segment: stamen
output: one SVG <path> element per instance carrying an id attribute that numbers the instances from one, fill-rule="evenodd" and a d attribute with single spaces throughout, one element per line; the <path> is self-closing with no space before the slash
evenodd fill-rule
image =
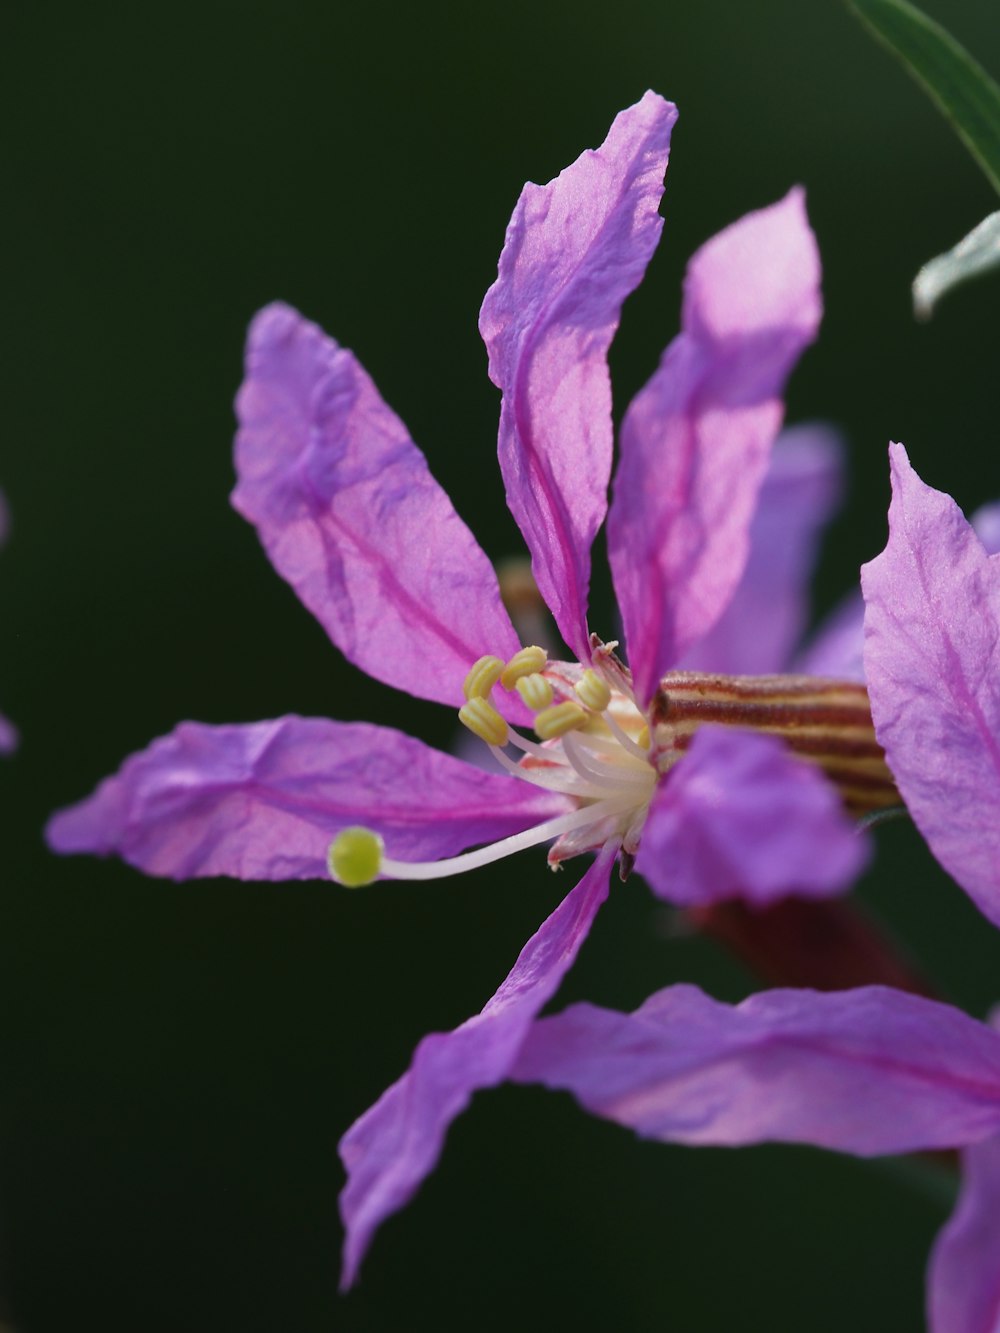
<path id="1" fill-rule="evenodd" d="M 558 755 L 551 750 L 523 736 L 515 730 L 511 729 L 508 733 L 508 743 L 512 744 L 526 753 L 550 763 L 554 761 L 558 762 Z"/>
<path id="2" fill-rule="evenodd" d="M 644 770 L 612 764 L 595 767 L 588 761 L 600 759 L 586 745 L 570 732 L 562 737 L 563 750 L 571 765 L 581 777 L 597 786 L 605 793 L 610 789 L 617 789 L 624 793 L 631 792 L 634 798 L 642 791 L 651 790 L 655 777 L 654 771 L 650 765 L 646 765 Z"/>
<path id="3" fill-rule="evenodd" d="M 536 733 L 542 740 L 551 740 L 562 736 L 570 731 L 585 726 L 589 717 L 580 705 L 571 701 L 567 701 L 546 709 L 537 714 L 534 725 Z"/>
<path id="4" fill-rule="evenodd" d="M 547 655 L 544 649 L 536 645 L 532 645 L 522 649 L 514 655 L 502 670 L 500 678 L 501 683 L 505 689 L 512 690 L 519 678 L 540 672 L 544 669 L 547 661 Z"/>
<path id="5" fill-rule="evenodd" d="M 342 831 L 330 845 L 328 853 L 328 867 L 332 878 L 345 887 L 355 888 L 367 885 L 376 879 L 382 867 L 384 847 L 382 837 L 366 827 L 350 827 Z"/>
<path id="6" fill-rule="evenodd" d="M 459 719 L 471 732 L 491 746 L 499 746 L 506 743 L 508 734 L 507 724 L 501 715 L 484 697 L 472 697 L 459 711 Z"/>
<path id="7" fill-rule="evenodd" d="M 607 783 L 595 783 L 588 778 L 581 781 L 577 780 L 578 768 L 575 773 L 560 762 L 549 761 L 544 768 L 528 767 L 514 761 L 500 747 L 490 746 L 491 751 L 502 767 L 519 779 L 548 790 L 557 791 L 571 796 L 585 798 L 599 798 L 607 795 Z M 538 747 L 540 755 L 548 759 L 550 755 Z M 511 738 L 517 733 L 510 732 Z"/>
<path id="8" fill-rule="evenodd" d="M 491 690 L 500 678 L 505 666 L 500 658 L 490 655 L 486 655 L 477 660 L 466 676 L 463 687 L 465 698 L 469 700 L 476 698 L 488 698 Z"/>
<path id="9" fill-rule="evenodd" d="M 587 668 L 584 672 L 582 677 L 575 687 L 576 693 L 584 705 L 595 712 L 602 713 L 607 709 L 611 701 L 611 690 L 607 683 L 591 668 Z"/>
<path id="10" fill-rule="evenodd" d="M 632 755 L 645 761 L 649 759 L 648 748 L 644 748 L 633 740 L 614 719 L 611 712 L 607 711 L 603 718 L 619 743 Z"/>
<path id="11" fill-rule="evenodd" d="M 619 796 L 590 804 L 485 847 L 453 857 L 434 862 L 403 862 L 383 857 L 379 872 L 386 878 L 420 881 L 445 877 L 497 861 L 524 849 L 560 836 L 565 833 L 592 823 L 596 825 L 609 816 L 620 815 L 630 808 L 630 800 Z"/>
<path id="12" fill-rule="evenodd" d="M 553 700 L 553 690 L 549 681 L 541 674 L 536 672 L 520 677 L 516 682 L 517 691 L 527 706 L 536 712 L 549 707 Z"/>

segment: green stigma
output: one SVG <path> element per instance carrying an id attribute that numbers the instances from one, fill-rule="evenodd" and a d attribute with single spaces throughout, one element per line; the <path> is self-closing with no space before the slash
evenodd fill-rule
<path id="1" fill-rule="evenodd" d="M 333 879 L 349 889 L 368 885 L 376 879 L 382 867 L 384 847 L 382 838 L 372 830 L 362 827 L 350 827 L 342 831 L 331 843 L 328 854 L 328 868 Z"/>

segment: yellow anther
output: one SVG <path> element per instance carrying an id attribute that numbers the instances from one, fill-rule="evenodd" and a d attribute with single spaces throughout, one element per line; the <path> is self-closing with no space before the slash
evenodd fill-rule
<path id="1" fill-rule="evenodd" d="M 636 738 L 636 742 L 642 749 L 649 749 L 651 742 L 649 727 L 644 725 Z"/>
<path id="2" fill-rule="evenodd" d="M 580 705 L 572 701 L 566 701 L 542 711 L 536 716 L 534 725 L 536 733 L 542 740 L 550 740 L 561 736 L 572 730 L 576 730 L 585 726 L 589 716 Z"/>
<path id="3" fill-rule="evenodd" d="M 536 646 L 529 646 L 522 649 L 512 657 L 503 669 L 500 679 L 501 683 L 505 689 L 510 690 L 514 688 L 517 681 L 522 677 L 541 672 L 547 663 L 547 654 L 543 648 Z"/>
<path id="4" fill-rule="evenodd" d="M 506 722 L 498 712 L 484 697 L 472 697 L 459 711 L 459 720 L 475 735 L 489 744 L 499 746 L 506 744 L 508 733 Z"/>
<path id="5" fill-rule="evenodd" d="M 584 672 L 582 677 L 575 687 L 575 691 L 584 705 L 596 712 L 604 712 L 609 706 L 611 699 L 611 690 L 606 681 L 592 669 L 588 668 Z"/>
<path id="6" fill-rule="evenodd" d="M 486 698 L 505 670 L 502 660 L 492 655 L 486 655 L 477 660 L 466 676 L 463 687 L 466 699 Z"/>
<path id="7" fill-rule="evenodd" d="M 553 696 L 552 686 L 544 676 L 537 672 L 521 677 L 516 681 L 516 688 L 524 703 L 535 712 L 547 708 L 552 704 Z"/>
<path id="8" fill-rule="evenodd" d="M 368 885 L 376 879 L 382 865 L 384 846 L 382 838 L 372 830 L 362 827 L 351 827 L 342 831 L 331 844 L 328 853 L 328 867 L 332 878 L 345 887 L 354 888 Z"/>

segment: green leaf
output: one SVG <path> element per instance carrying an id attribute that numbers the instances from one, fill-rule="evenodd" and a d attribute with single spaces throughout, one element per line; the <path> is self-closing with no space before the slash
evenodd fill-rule
<path id="1" fill-rule="evenodd" d="M 950 121 L 995 188 L 1000 194 L 1000 88 L 981 67 L 947 31 L 905 0 L 848 0 L 850 5 L 873 32 L 903 63 L 930 95 Z"/>
<path id="2" fill-rule="evenodd" d="M 919 271 L 912 285 L 915 315 L 920 319 L 928 319 L 941 296 L 958 284 L 1000 266 L 1000 210 L 988 216 L 952 249 L 926 263 Z"/>

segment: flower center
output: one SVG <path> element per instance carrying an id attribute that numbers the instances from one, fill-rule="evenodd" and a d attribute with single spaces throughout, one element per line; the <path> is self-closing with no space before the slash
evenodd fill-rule
<path id="1" fill-rule="evenodd" d="M 332 877 L 351 888 L 370 882 L 378 875 L 401 879 L 431 879 L 458 873 L 498 860 L 526 847 L 554 840 L 547 857 L 551 868 L 558 868 L 563 860 L 615 840 L 629 859 L 635 852 L 658 777 L 646 718 L 634 701 L 627 675 L 613 656 L 614 645 L 595 644 L 594 666 L 548 661 L 545 651 L 533 645 L 521 650 L 507 663 L 488 655 L 472 666 L 464 683 L 466 702 L 458 712 L 461 722 L 487 745 L 498 764 L 515 778 L 572 798 L 575 808 L 524 832 L 461 855 L 433 862 L 401 862 L 384 856 L 380 837 L 369 830 L 347 829 L 330 846 L 329 864 Z M 533 714 L 536 739 L 530 739 L 508 724 L 492 701 L 495 688 L 516 694 Z"/>
<path id="2" fill-rule="evenodd" d="M 575 808 L 515 835 L 464 854 L 432 862 L 401 862 L 385 857 L 381 839 L 369 829 L 344 830 L 331 846 L 328 860 L 332 878 L 351 888 L 366 884 L 378 877 L 419 880 L 444 877 L 493 862 L 528 847 L 551 841 L 547 863 L 557 869 L 564 860 L 615 841 L 621 849 L 621 877 L 630 870 L 657 782 L 685 753 L 697 728 L 705 722 L 778 735 L 799 758 L 820 766 L 838 788 L 848 812 L 861 817 L 899 806 L 899 795 L 874 733 L 866 688 L 854 683 L 792 675 L 747 677 L 675 672 L 663 678 L 646 714 L 636 703 L 628 671 L 614 654 L 617 643 L 604 644 L 592 635 L 592 666 L 550 661 L 537 645 L 522 649 L 507 663 L 489 655 L 478 660 L 466 676 L 460 721 L 487 745 L 498 764 L 515 778 L 571 798 Z M 509 725 L 492 700 L 496 688 L 517 694 L 534 716 L 534 740 Z"/>

